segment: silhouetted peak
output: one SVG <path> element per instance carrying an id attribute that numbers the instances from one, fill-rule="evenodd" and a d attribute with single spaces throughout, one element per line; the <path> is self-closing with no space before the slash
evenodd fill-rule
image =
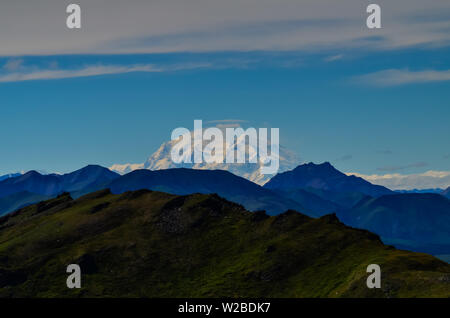
<path id="1" fill-rule="evenodd" d="M 325 221 L 323 222 L 335 224 L 341 223 L 339 219 L 336 214 L 337 213 L 331 213 L 333 214 L 328 214 L 321 217 L 320 220 Z"/>
<path id="2" fill-rule="evenodd" d="M 298 166 L 293 170 L 302 169 L 306 169 L 304 168 L 313 169 L 324 169 L 338 171 L 338 170 L 333 167 L 329 161 L 318 164 L 317 164 L 313 162 L 306 163 Z"/>
<path id="3" fill-rule="evenodd" d="M 103 167 L 99 165 L 94 165 L 90 164 L 76 171 L 90 171 L 88 172 L 97 171 L 111 171 L 107 168 Z"/>
<path id="4" fill-rule="evenodd" d="M 68 197 L 71 197 L 69 192 L 63 192 L 57 196 L 58 200 L 60 198 Z"/>
<path id="5" fill-rule="evenodd" d="M 22 176 L 39 176 L 42 175 L 38 172 L 34 170 L 32 170 L 27 172 Z"/>

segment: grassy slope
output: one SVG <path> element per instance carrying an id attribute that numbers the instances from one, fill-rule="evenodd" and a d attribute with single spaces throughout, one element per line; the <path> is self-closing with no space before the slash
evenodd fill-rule
<path id="1" fill-rule="evenodd" d="M 249 213 L 240 206 L 211 195 L 176 196 L 158 192 L 140 191 L 114 195 L 104 191 L 91 194 L 74 201 L 65 196 L 29 207 L 0 219 L 0 296 L 63 297 L 83 296 L 98 297 L 219 297 L 417 297 L 450 296 L 450 266 L 429 255 L 396 250 L 383 245 L 375 235 L 363 230 L 352 229 L 343 225 L 333 215 L 314 219 L 295 212 L 269 217 L 260 213 Z M 83 273 L 81 290 L 66 289 L 66 266 L 71 263 L 80 263 Z M 372 263 L 380 264 L 382 269 L 382 290 L 369 290 L 366 286 L 366 266 Z"/>

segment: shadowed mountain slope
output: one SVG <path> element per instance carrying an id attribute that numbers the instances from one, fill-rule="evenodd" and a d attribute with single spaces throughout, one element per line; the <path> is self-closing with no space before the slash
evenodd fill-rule
<path id="1" fill-rule="evenodd" d="M 8 196 L 0 198 L 0 216 L 7 213 L 14 211 L 25 206 L 50 199 L 50 197 L 44 195 L 36 194 L 25 191 L 17 193 Z"/>
<path id="2" fill-rule="evenodd" d="M 108 186 L 113 193 L 121 193 L 135 190 L 146 189 L 165 192 L 173 194 L 183 195 L 197 193 L 210 194 L 215 193 L 229 200 L 243 205 L 248 209 L 253 211 L 260 210 L 265 210 L 271 214 L 276 214 L 281 213 L 289 209 L 295 209 L 316 216 L 316 214 L 307 210 L 299 203 L 281 196 L 250 181 L 223 170 L 203 170 L 180 168 L 175 169 L 157 170 L 156 171 L 144 170 L 137 170 L 127 174 L 111 182 Z"/>
<path id="3" fill-rule="evenodd" d="M 55 196 L 63 192 L 71 192 L 75 197 L 92 191 L 96 191 L 105 187 L 110 182 L 119 176 L 118 174 L 100 166 L 94 165 L 90 165 L 73 172 L 62 175 L 55 174 L 47 175 L 43 175 L 35 171 L 31 171 L 19 176 L 8 178 L 0 182 L 0 198 L 25 191 L 28 192 L 45 196 Z"/>
<path id="4" fill-rule="evenodd" d="M 402 248 L 435 254 L 450 254 L 450 200 L 438 194 L 396 194 L 374 198 L 368 198 L 361 201 L 351 209 L 346 211 L 342 211 L 338 213 L 340 219 L 345 223 L 352 226 L 369 230 L 381 236 L 383 240 Z"/>
<path id="5" fill-rule="evenodd" d="M 282 196 L 290 199 L 297 202 L 303 206 L 309 211 L 314 211 L 315 215 L 321 216 L 332 213 L 334 213 L 340 209 L 342 209 L 340 205 L 330 200 L 324 199 L 325 196 L 321 192 L 319 196 L 313 192 L 315 191 L 310 191 L 303 189 L 294 189 L 290 190 L 272 190 Z"/>

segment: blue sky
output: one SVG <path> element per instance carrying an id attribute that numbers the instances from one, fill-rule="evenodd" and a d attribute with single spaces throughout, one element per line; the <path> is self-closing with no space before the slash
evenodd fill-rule
<path id="1" fill-rule="evenodd" d="M 138 34 L 107 41 L 101 49 L 91 45 L 86 34 L 72 40 L 85 49 L 66 52 L 42 35 L 42 44 L 35 47 L 12 46 L 0 52 L 1 144 L 0 174 L 33 169 L 55 172 L 67 172 L 91 163 L 107 166 L 118 163 L 142 162 L 170 137 L 172 130 L 177 127 L 193 128 L 193 119 L 214 120 L 234 119 L 246 121 L 243 126 L 280 128 L 280 143 L 299 154 L 303 161 L 331 161 L 339 170 L 367 175 L 408 174 L 450 170 L 450 48 L 448 39 L 427 24 L 432 19 L 416 16 L 416 20 L 430 28 L 415 37 L 389 33 L 389 24 L 381 35 L 371 33 L 361 40 L 360 35 L 348 36 L 347 25 L 343 26 L 345 43 L 305 48 L 295 43 L 264 42 L 258 28 L 291 34 L 293 29 L 319 25 L 334 26 L 329 14 L 324 21 L 319 14 L 314 22 L 275 24 L 262 18 L 252 26 L 241 27 L 248 41 L 254 40 L 254 47 L 240 47 L 242 39 L 228 26 L 216 33 L 220 39 L 209 48 L 192 51 L 188 46 L 177 49 L 175 44 L 186 45 L 208 36 L 198 30 L 167 36 Z M 401 33 L 407 20 L 391 25 Z M 450 27 L 442 17 L 440 28 Z M 140 48 L 126 50 L 137 42 Z M 421 11 L 413 10 L 408 13 L 411 17 Z M 48 48 L 49 52 L 39 52 L 39 47 Z M 113 48 L 118 51 L 108 52 L 105 48 Z M 100 38 L 108 33 L 98 31 Z M 324 37 L 324 44 L 332 41 Z"/>
<path id="2" fill-rule="evenodd" d="M 180 126 L 192 129 L 194 119 L 212 120 L 237 119 L 249 121 L 242 126 L 265 127 L 279 127 L 281 131 L 281 143 L 296 152 L 306 161 L 331 161 L 341 170 L 368 173 L 401 171 L 413 173 L 428 169 L 445 170 L 449 168 L 450 103 L 450 81 L 427 82 L 382 86 L 358 78 L 363 75 L 387 69 L 395 69 L 415 71 L 429 68 L 431 63 L 435 69 L 450 69 L 449 48 L 436 50 L 412 50 L 359 54 L 332 52 L 318 54 L 242 53 L 144 55 L 22 57 L 22 67 L 42 67 L 55 64 L 68 69 L 84 65 L 181 65 L 191 63 L 220 65 L 178 71 L 156 72 L 141 72 L 62 79 L 25 81 L 0 84 L 0 93 L 3 101 L 1 135 L 5 136 L 2 147 L 9 154 L 2 158 L 2 172 L 33 169 L 65 172 L 91 162 L 106 165 L 123 162 L 142 162 L 164 141 L 168 140 L 173 129 Z M 326 59 L 335 56 L 341 57 L 331 62 Z"/>

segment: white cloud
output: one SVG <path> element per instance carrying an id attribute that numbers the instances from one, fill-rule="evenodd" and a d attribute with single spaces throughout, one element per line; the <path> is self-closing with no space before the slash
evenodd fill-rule
<path id="1" fill-rule="evenodd" d="M 56 65 L 50 65 L 50 68 L 45 69 L 34 67 L 27 67 L 21 66 L 19 70 L 15 70 L 11 72 L 0 74 L 0 82 L 15 82 L 35 80 L 43 80 L 60 79 L 106 75 L 118 74 L 136 72 L 166 72 L 207 67 L 211 66 L 206 63 L 200 63 L 196 64 L 191 63 L 186 64 L 163 66 L 158 66 L 149 64 L 137 65 L 94 65 L 88 66 L 78 69 L 55 69 Z M 8 61 L 7 65 L 11 63 Z"/>
<path id="2" fill-rule="evenodd" d="M 358 47 L 380 49 L 391 49 L 418 46 L 436 47 L 450 44 L 449 19 L 450 1 L 428 0 L 425 8 L 422 0 L 409 0 L 406 5 L 404 1 L 377 0 L 382 9 L 383 29 L 371 30 L 366 28 L 366 6 L 370 3 L 357 0 L 300 0 L 155 0 L 151 1 L 133 0 L 78 0 L 82 10 L 82 29 L 69 31 L 65 25 L 67 1 L 49 0 L 34 1 L 16 0 L 2 2 L 0 14 L 0 56 L 71 54 L 184 52 L 239 51 L 265 50 L 270 51 L 303 50 L 344 47 L 349 48 Z"/>
<path id="3" fill-rule="evenodd" d="M 249 123 L 248 122 L 247 120 L 231 119 L 225 119 L 223 120 L 213 120 L 204 122 L 204 125 L 207 126 L 212 124 L 213 126 L 218 128 L 224 130 L 227 128 L 238 128 L 243 126 L 241 124 Z"/>
<path id="4" fill-rule="evenodd" d="M 397 173 L 393 174 L 375 175 L 377 174 L 367 175 L 356 173 L 347 173 L 347 175 L 354 175 L 363 178 L 372 183 L 384 186 L 394 190 L 405 189 L 405 190 L 438 188 L 447 189 L 450 185 L 450 171 L 433 171 L 431 170 L 423 173 L 413 174 L 399 174 Z"/>
<path id="5" fill-rule="evenodd" d="M 415 71 L 411 71 L 407 69 L 403 70 L 395 69 L 388 69 L 355 77 L 353 80 L 357 82 L 375 86 L 392 86 L 416 83 L 434 82 L 441 81 L 450 81 L 450 70 L 431 70 Z"/>

